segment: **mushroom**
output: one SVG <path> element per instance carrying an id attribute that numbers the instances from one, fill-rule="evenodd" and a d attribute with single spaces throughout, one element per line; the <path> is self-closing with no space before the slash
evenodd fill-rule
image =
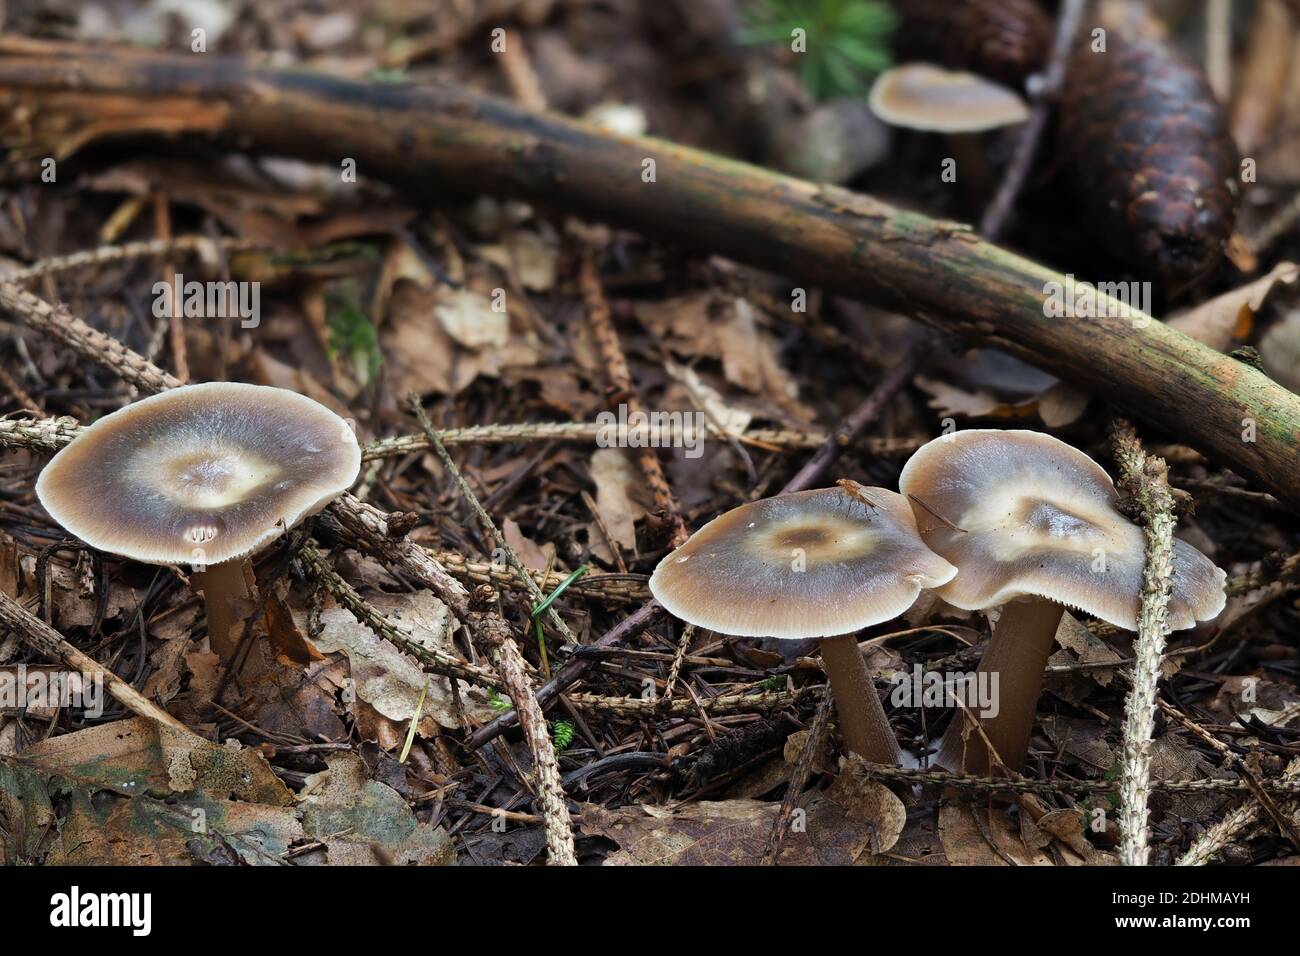
<path id="1" fill-rule="evenodd" d="M 939 597 L 962 610 L 1003 609 L 976 673 L 997 674 L 997 713 L 979 723 L 1006 768 L 1019 771 L 1024 763 L 1045 665 L 1065 608 L 1077 609 L 1123 629 L 1136 630 L 1145 561 L 1145 533 L 1118 511 L 1119 499 L 1109 475 L 1086 454 L 1049 435 L 1025 430 L 971 429 L 934 439 L 909 458 L 898 485 L 911 502 L 924 543 L 959 568 L 956 578 L 935 590 Z M 1225 573 L 1188 543 L 1174 540 L 1169 621 L 1171 630 L 1185 629 L 1217 616 L 1226 604 Z M 986 774 L 991 760 L 981 735 L 962 733 L 966 722 L 957 715 L 945 736 L 935 761 L 944 767 Z"/>
<path id="2" fill-rule="evenodd" d="M 975 74 L 951 71 L 926 63 L 908 63 L 888 69 L 875 80 L 869 96 L 869 105 L 876 116 L 890 125 L 924 131 L 954 134 L 983 132 L 1023 122 L 1029 117 L 1029 110 L 1025 100 L 1016 92 Z"/>
<path id="3" fill-rule="evenodd" d="M 237 602 L 250 596 L 244 569 L 245 559 L 348 488 L 359 472 L 360 448 L 349 424 L 318 402 L 286 389 L 215 381 L 177 388 L 139 401 L 101 418 L 55 455 L 37 479 L 36 494 L 47 512 L 68 531 L 95 548 L 150 564 L 191 564 L 201 575 L 210 646 L 227 661 L 236 648 Z"/>
<path id="4" fill-rule="evenodd" d="M 659 563 L 648 584 L 654 596 L 674 617 L 721 634 L 788 639 L 820 638 L 820 649 L 847 747 L 870 761 L 897 764 L 900 750 L 865 666 L 854 632 L 900 615 L 912 605 L 922 589 L 948 582 L 957 570 L 923 545 L 906 499 L 881 487 L 860 489 L 860 495 L 834 487 L 757 500 L 730 511 L 708 523 Z"/>

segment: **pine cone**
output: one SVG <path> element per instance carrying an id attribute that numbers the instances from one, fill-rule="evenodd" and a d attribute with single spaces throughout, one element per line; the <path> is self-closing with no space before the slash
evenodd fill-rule
<path id="1" fill-rule="evenodd" d="M 1212 274 L 1219 266 L 1234 220 L 1238 155 L 1229 135 L 1226 117 L 1200 70 L 1180 60 L 1165 43 L 1150 37 L 1123 39 L 1112 29 L 1107 35 L 1107 53 L 1093 53 L 1086 35 L 1071 59 L 1059 113 L 1057 155 L 1068 159 L 1071 188 L 1079 192 L 1087 208 L 1087 231 L 1129 259 L 1135 272 L 1144 277 L 1162 279 L 1172 293 Z"/>
<path id="2" fill-rule="evenodd" d="M 1016 88 L 1021 88 L 1026 77 L 1044 67 L 1051 45 L 1051 23 L 1035 0 L 897 0 L 895 6 L 902 19 L 895 40 L 896 57 L 901 61 L 922 60 L 983 75 Z"/>

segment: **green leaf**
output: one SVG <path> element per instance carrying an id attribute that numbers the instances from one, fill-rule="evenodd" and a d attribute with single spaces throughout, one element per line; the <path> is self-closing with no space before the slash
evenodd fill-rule
<path id="1" fill-rule="evenodd" d="M 575 734 L 575 728 L 572 723 L 562 720 L 557 720 L 552 725 L 552 733 L 555 750 L 559 753 L 567 749 L 571 744 Z"/>
<path id="2" fill-rule="evenodd" d="M 807 50 L 797 55 L 797 66 L 802 84 L 811 95 L 819 99 L 842 95 L 865 95 L 874 76 L 890 64 L 889 38 L 897 19 L 892 7 L 878 0 L 757 0 L 745 8 L 744 25 L 737 35 L 737 42 L 745 44 L 780 43 L 788 46 L 792 30 L 802 27 L 807 33 Z"/>

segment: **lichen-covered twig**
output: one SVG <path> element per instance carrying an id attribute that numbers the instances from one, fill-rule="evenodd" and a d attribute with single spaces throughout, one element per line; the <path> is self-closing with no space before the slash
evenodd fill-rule
<path id="1" fill-rule="evenodd" d="M 920 785 L 930 785 L 997 793 L 1073 794 L 1113 794 L 1121 789 L 1122 783 L 1103 780 L 1070 780 L 1060 779 L 1048 781 L 986 777 L 940 770 L 911 769 L 863 762 L 863 769 L 867 776 L 881 780 Z M 1243 782 L 1229 779 L 1208 778 L 1197 780 L 1170 780 L 1152 781 L 1149 787 L 1155 791 L 1174 793 L 1250 793 L 1250 786 Z M 1261 781 L 1262 788 L 1270 792 L 1291 795 L 1300 795 L 1300 779 L 1287 778 Z"/>
<path id="2" fill-rule="evenodd" d="M 629 637 L 650 626 L 665 613 L 661 605 L 652 600 L 621 621 L 588 647 L 605 647 L 616 646 Z M 582 677 L 594 663 L 595 657 L 585 656 L 580 649 L 574 657 L 557 670 L 550 680 L 538 689 L 536 696 L 539 705 L 544 706 Z M 467 741 L 467 748 L 473 750 L 485 745 L 518 721 L 517 713 L 513 710 L 500 715 L 470 735 Z"/>
<path id="3" fill-rule="evenodd" d="M 346 493 L 333 500 L 326 512 L 337 521 L 349 539 L 390 567 L 394 567 L 428 587 L 436 597 L 448 606 L 459 620 L 465 621 L 470 609 L 470 594 L 429 552 L 409 540 L 405 533 L 395 535 L 384 512 Z"/>
<path id="4" fill-rule="evenodd" d="M 1259 822 L 1266 807 L 1260 799 L 1251 799 L 1246 802 L 1201 834 L 1189 848 L 1175 863 L 1180 866 L 1202 866 L 1208 864 Z M 1300 756 L 1291 760 L 1283 772 L 1282 779 L 1288 781 L 1300 781 Z M 1288 820 L 1294 820 L 1300 811 L 1300 803 L 1291 801 L 1276 810 Z M 1291 707 L 1275 721 L 1281 727 L 1299 713 L 1300 708 Z"/>
<path id="5" fill-rule="evenodd" d="M 577 596 L 609 603 L 625 604 L 645 601 L 650 597 L 645 577 L 612 573 L 589 573 L 569 585 L 565 593 L 570 596 Z M 514 571 L 490 562 L 474 560 L 454 551 L 444 550 L 429 550 L 429 555 L 455 577 L 477 584 L 488 583 L 500 588 L 523 590 L 523 585 Z M 567 574 L 528 569 L 530 575 L 542 591 L 550 593 L 568 578 Z"/>
<path id="6" fill-rule="evenodd" d="M 1202 834 L 1175 864 L 1181 866 L 1205 866 L 1262 819 L 1262 808 L 1260 801 L 1252 799 L 1242 805 Z M 1294 758 L 1287 766 L 1282 775 L 1282 781 L 1300 785 L 1300 758 Z M 1300 812 L 1300 802 L 1293 800 L 1280 807 L 1280 812 L 1294 820 Z M 1273 781 L 1262 781 L 1265 790 L 1272 789 Z"/>
<path id="7" fill-rule="evenodd" d="M 487 688 L 505 690 L 502 679 L 491 669 L 472 664 L 444 651 L 419 644 L 364 600 L 359 593 L 330 567 L 314 543 L 307 541 L 299 552 L 299 559 L 308 573 L 319 581 L 328 592 L 361 623 L 366 625 L 378 635 L 421 662 L 427 671 Z"/>
<path id="8" fill-rule="evenodd" d="M 544 815 L 549 861 L 557 865 L 577 865 L 571 822 L 564 796 L 556 756 L 542 709 L 535 696 L 522 654 L 500 616 L 485 611 L 480 614 L 475 631 L 493 650 L 533 759 L 539 800 Z M 536 604 L 542 604 L 546 599 L 482 506 L 436 434 L 416 395 L 411 395 L 409 401 L 430 444 L 487 533 L 491 536 L 530 591 Z M 570 643 L 576 644 L 576 639 L 548 604 L 547 615 Z M 488 608 L 494 604 L 491 585 L 480 585 L 479 607 Z"/>
<path id="9" fill-rule="evenodd" d="M 0 277 L 9 282 L 28 282 L 57 274 L 129 260 L 184 254 L 193 254 L 206 261 L 214 260 L 218 250 L 235 251 L 255 248 L 256 244 L 248 240 L 224 237 L 219 239 L 198 235 L 189 235 L 163 239 L 156 239 L 105 246 L 41 260 L 27 267 Z"/>
<path id="10" fill-rule="evenodd" d="M 0 447 L 24 447 L 45 452 L 56 452 L 78 435 L 82 429 L 74 418 L 65 416 L 56 418 L 32 419 L 0 419 Z"/>
<path id="11" fill-rule="evenodd" d="M 597 422 L 541 422 L 514 424 L 491 424 L 441 430 L 438 435 L 445 445 L 472 444 L 503 444 L 540 441 L 568 441 L 595 445 L 609 427 Z M 752 429 L 740 434 L 720 436 L 763 449 L 788 452 L 818 448 L 832 437 L 823 432 L 782 429 Z M 403 435 L 378 440 L 363 446 L 363 461 L 370 461 L 430 450 L 424 435 Z M 916 439 L 870 437 L 847 443 L 878 457 L 903 457 L 916 450 L 922 442 Z M 669 439 L 668 432 L 647 426 L 639 428 L 629 427 L 626 438 L 662 447 Z"/>
<path id="12" fill-rule="evenodd" d="M 1111 424 L 1112 441 L 1121 478 L 1120 486 L 1135 504 L 1146 535 L 1146 550 L 1131 691 L 1126 699 L 1120 762 L 1120 858 L 1122 865 L 1145 866 L 1148 861 L 1148 802 L 1151 789 L 1150 775 L 1151 747 L 1161 662 L 1168 631 L 1168 605 L 1172 587 L 1174 503 L 1167 479 L 1167 466 L 1162 459 L 1146 455 L 1131 423 L 1115 417 Z"/>
<path id="13" fill-rule="evenodd" d="M 0 309 L 29 327 L 59 341 L 87 359 L 111 367 L 120 378 L 144 391 L 156 392 L 182 385 L 179 380 L 111 337 L 93 328 L 61 307 L 50 304 L 10 281 L 2 281 L 0 285 Z"/>
<path id="14" fill-rule="evenodd" d="M 332 502 L 328 511 L 348 534 L 364 549 L 429 588 L 468 626 L 473 636 L 489 650 L 500 677 L 500 683 L 522 715 L 521 725 L 534 763 L 539 800 L 545 822 L 549 858 L 553 864 L 576 865 L 571 824 L 560 781 L 561 777 L 544 715 L 535 700 L 524 660 L 504 619 L 494 611 L 490 585 L 481 585 L 488 593 L 479 593 L 475 602 L 467 590 L 425 551 L 402 534 L 394 534 L 385 514 L 347 494 Z"/>
<path id="15" fill-rule="evenodd" d="M 745 713 L 769 713 L 795 704 L 811 696 L 822 693 L 824 689 L 821 685 L 811 685 L 791 691 L 761 691 L 753 693 L 737 693 L 693 700 L 648 699 L 636 697 L 612 697 L 581 693 L 566 694 L 566 699 L 577 708 L 625 718 L 644 718 L 670 716 L 715 715 Z"/>
<path id="16" fill-rule="evenodd" d="M 488 646 L 510 697 L 518 713 L 525 740 L 533 760 L 538 800 L 544 821 L 549 863 L 553 865 L 577 865 L 572 826 L 553 743 L 542 709 L 536 700 L 523 656 L 503 620 L 495 614 L 486 611 L 480 620 L 474 622 L 474 630 L 478 638 Z M 489 609 L 495 604 L 491 585 L 481 585 L 476 595 L 478 605 Z"/>

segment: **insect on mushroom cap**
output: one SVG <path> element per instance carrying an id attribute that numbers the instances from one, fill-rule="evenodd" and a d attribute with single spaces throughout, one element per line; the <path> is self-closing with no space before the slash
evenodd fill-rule
<path id="1" fill-rule="evenodd" d="M 876 79 L 869 96 L 869 106 L 878 118 L 890 125 L 924 131 L 948 133 L 976 133 L 1024 122 L 1030 114 L 1024 99 L 1016 92 L 995 82 L 970 73 L 950 71 L 927 63 L 910 63 L 890 68 Z"/>
<path id="2" fill-rule="evenodd" d="M 239 383 L 215 382 L 180 387 L 133 403 L 93 423 L 50 461 L 37 480 L 36 492 L 43 506 L 64 528 L 93 547 L 147 563 L 217 564 L 253 553 L 348 488 L 359 473 L 360 449 L 350 424 L 319 403 L 290 390 Z"/>
<path id="3" fill-rule="evenodd" d="M 711 521 L 660 562 L 650 580 L 651 593 L 671 614 L 689 623 L 728 635 L 793 639 L 842 635 L 895 617 L 910 608 L 921 590 L 950 580 L 956 569 L 922 544 L 912 512 L 902 496 L 882 488 L 861 489 L 870 503 L 839 488 L 806 491 L 755 501 L 732 510 Z"/>
<path id="4" fill-rule="evenodd" d="M 922 446 L 905 465 L 899 480 L 900 491 L 910 499 L 920 534 L 928 546 L 958 567 L 957 577 L 936 591 L 947 602 L 967 610 L 991 608 L 1018 597 L 1035 596 L 1049 599 L 1129 630 L 1136 630 L 1145 558 L 1145 534 L 1118 510 L 1119 497 L 1108 474 L 1089 456 L 1052 436 L 1028 430 L 969 429 L 937 438 Z M 1194 547 L 1175 538 L 1173 552 L 1173 586 L 1169 604 L 1169 625 L 1177 631 L 1216 617 L 1226 604 L 1225 573 Z"/>

